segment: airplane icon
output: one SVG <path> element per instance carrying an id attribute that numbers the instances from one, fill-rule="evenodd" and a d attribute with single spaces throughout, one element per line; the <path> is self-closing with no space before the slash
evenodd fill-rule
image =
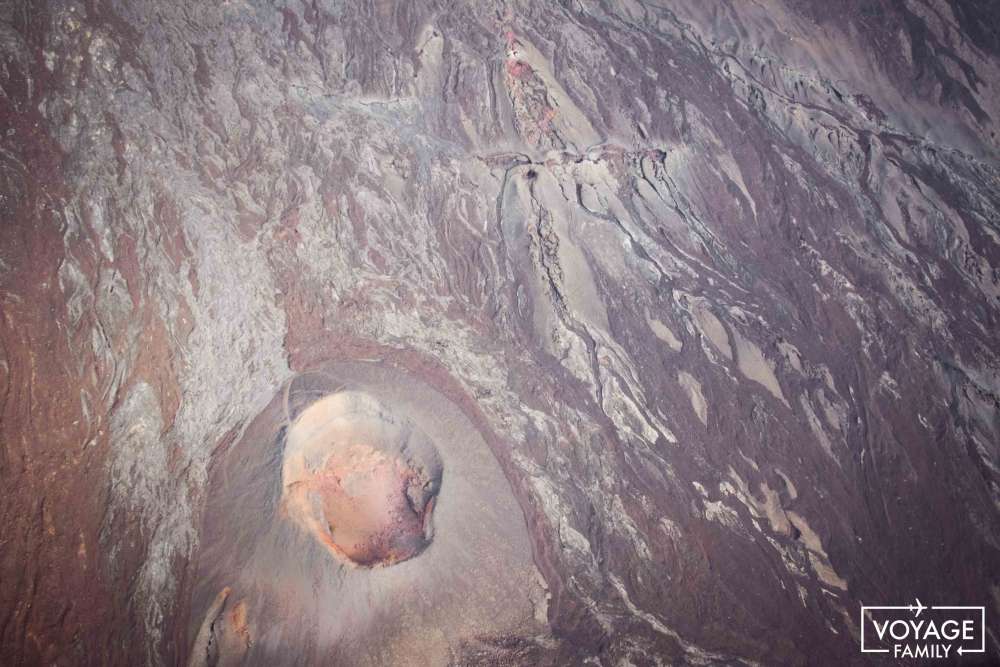
<path id="1" fill-rule="evenodd" d="M 929 607 L 920 602 L 919 598 L 915 598 L 916 605 L 912 605 L 912 604 L 907 607 L 909 611 L 914 612 L 914 617 L 919 617 L 922 612 Z"/>

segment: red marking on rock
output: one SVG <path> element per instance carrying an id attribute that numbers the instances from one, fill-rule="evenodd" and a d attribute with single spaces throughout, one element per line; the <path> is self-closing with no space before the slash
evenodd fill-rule
<path id="1" fill-rule="evenodd" d="M 519 60 L 515 60 L 513 61 L 508 61 L 506 66 L 509 75 L 515 78 L 523 80 L 529 78 L 533 73 L 532 67 L 526 62 Z"/>

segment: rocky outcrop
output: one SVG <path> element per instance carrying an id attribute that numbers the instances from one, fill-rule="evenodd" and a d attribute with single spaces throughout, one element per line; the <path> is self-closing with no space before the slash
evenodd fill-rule
<path id="1" fill-rule="evenodd" d="M 997 10 L 990 2 L 942 0 L 895 2 L 519 2 L 397 3 L 8 0 L 0 3 L 0 383 L 3 546 L 0 557 L 0 636 L 4 664 L 170 664 L 231 653 L 256 638 L 254 598 L 220 580 L 204 586 L 205 523 L 218 473 L 247 442 L 246 433 L 295 374 L 338 364 L 363 364 L 415 384 L 489 448 L 519 508 L 534 565 L 514 578 L 538 620 L 448 634 L 448 660 L 457 663 L 615 664 L 856 661 L 860 601 L 924 599 L 986 605 L 995 618 L 1000 597 L 1000 202 Z M 256 462 L 273 483 L 281 484 L 279 457 Z M 352 630 L 364 638 L 382 627 L 362 624 Z"/>

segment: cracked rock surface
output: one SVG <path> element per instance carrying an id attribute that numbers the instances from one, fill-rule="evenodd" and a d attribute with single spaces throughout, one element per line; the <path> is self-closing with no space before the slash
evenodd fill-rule
<path id="1" fill-rule="evenodd" d="M 523 1 L 0 0 L 0 661 L 4 664 L 268 664 L 274 646 L 303 663 L 438 664 L 777 664 L 856 663 L 859 605 L 923 601 L 987 606 L 988 619 L 1000 618 L 1000 150 L 1000 8 L 988 0 Z M 333 368 L 390 412 L 421 427 L 442 456 L 440 503 L 433 508 L 433 541 L 388 567 L 343 569 L 315 539 L 288 581 L 292 603 L 280 605 L 282 579 L 263 590 L 252 566 L 232 577 L 239 553 L 261 569 L 280 553 L 270 540 L 299 539 L 271 506 L 241 505 L 228 480 L 250 470 L 264 500 L 281 496 L 283 437 L 251 438 L 292 377 Z M 463 551 L 457 539 L 479 516 L 510 537 Z M 322 589 L 386 612 L 352 616 Z M 410 464 L 379 463 L 390 479 L 423 480 Z M 475 504 L 477 474 L 498 505 Z M 991 620 L 988 656 L 1000 660 L 997 625 Z M 322 610 L 323 623 L 293 625 Z"/>

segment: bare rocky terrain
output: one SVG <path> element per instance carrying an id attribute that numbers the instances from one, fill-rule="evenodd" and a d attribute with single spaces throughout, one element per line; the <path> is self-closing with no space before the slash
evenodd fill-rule
<path id="1" fill-rule="evenodd" d="M 921 601 L 987 606 L 987 662 L 1000 660 L 1000 9 L 991 0 L 642 0 L 337 2 L 333 0 L 0 0 L 0 663 L 5 665 L 384 664 L 523 665 L 858 664 L 859 605 Z M 298 515 L 278 501 L 289 484 L 289 444 L 299 410 L 344 390 L 372 397 L 398 444 L 412 424 L 440 459 L 381 444 L 374 488 L 404 480 L 390 513 L 351 530 L 367 535 L 411 508 L 399 538 L 357 568 L 322 544 L 338 527 L 295 520 L 347 511 L 309 485 Z M 331 382 L 290 412 L 286 389 L 319 369 Z M 315 452 L 302 470 L 329 470 L 325 488 L 346 489 L 344 461 Z"/>

